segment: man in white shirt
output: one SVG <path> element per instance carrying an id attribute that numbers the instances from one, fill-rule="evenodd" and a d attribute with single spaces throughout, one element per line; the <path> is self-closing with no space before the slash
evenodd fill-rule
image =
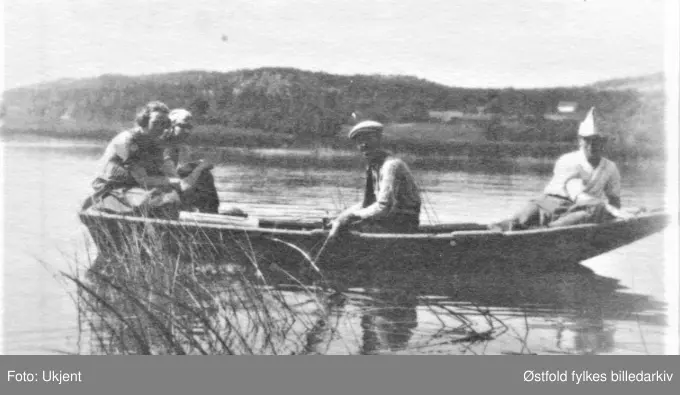
<path id="1" fill-rule="evenodd" d="M 544 190 L 542 196 L 530 202 L 510 219 L 490 225 L 490 229 L 507 230 L 519 230 L 537 226 L 557 227 L 582 223 L 601 222 L 614 217 L 625 217 L 619 210 L 621 203 L 621 178 L 617 165 L 602 155 L 607 138 L 595 125 L 592 108 L 580 126 L 578 134 L 579 150 L 565 154 L 559 158 L 555 165 L 552 179 Z"/>

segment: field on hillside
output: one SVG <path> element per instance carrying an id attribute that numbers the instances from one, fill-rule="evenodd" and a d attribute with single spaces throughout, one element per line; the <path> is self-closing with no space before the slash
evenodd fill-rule
<path id="1" fill-rule="evenodd" d="M 470 122 L 453 124 L 447 123 L 414 123 L 394 124 L 386 126 L 385 135 L 386 139 L 424 141 L 437 141 L 441 142 L 452 141 L 482 141 L 486 140 L 485 135 L 486 129 L 477 123 Z"/>

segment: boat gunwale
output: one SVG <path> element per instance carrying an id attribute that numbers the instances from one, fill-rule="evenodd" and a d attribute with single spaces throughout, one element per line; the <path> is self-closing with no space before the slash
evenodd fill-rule
<path id="1" fill-rule="evenodd" d="M 538 234 L 543 235 L 551 235 L 570 232 L 583 229 L 606 229 L 632 223 L 638 222 L 646 218 L 663 217 L 670 219 L 671 215 L 667 212 L 651 211 L 626 220 L 620 219 L 604 223 L 581 224 L 552 228 L 542 228 L 508 231 L 504 232 L 489 230 L 465 230 L 448 232 L 394 233 L 370 233 L 354 231 L 349 231 L 352 236 L 359 239 L 372 240 L 396 239 L 405 240 L 444 240 L 449 241 L 461 238 L 483 238 L 491 236 L 501 238 L 513 238 Z M 283 235 L 298 236 L 326 236 L 329 231 L 324 229 L 302 230 L 279 228 L 255 227 L 247 227 L 234 224 L 220 224 L 205 221 L 153 218 L 97 212 L 87 210 L 79 212 L 79 217 L 99 218 L 140 223 L 197 228 L 206 228 L 223 231 L 244 232 L 251 234 Z"/>

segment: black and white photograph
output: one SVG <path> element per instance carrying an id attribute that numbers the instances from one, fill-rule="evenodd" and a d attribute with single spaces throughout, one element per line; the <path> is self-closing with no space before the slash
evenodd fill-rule
<path id="1" fill-rule="evenodd" d="M 0 353 L 18 355 L 678 355 L 678 241 L 677 202 L 678 72 L 677 5 L 674 0 L 194 0 L 4 0 L 0 123 L 1 310 Z"/>

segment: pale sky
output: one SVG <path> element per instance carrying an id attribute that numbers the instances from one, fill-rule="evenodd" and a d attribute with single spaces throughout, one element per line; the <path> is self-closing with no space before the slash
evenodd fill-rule
<path id="1" fill-rule="evenodd" d="M 266 66 L 280 66 L 342 74 L 406 74 L 453 86 L 478 87 L 527 87 L 581 85 L 600 80 L 652 73 L 664 70 L 664 0 L 277 0 L 4 0 L 5 88 L 68 77 L 89 77 L 109 73 L 135 75 L 193 69 L 223 71 Z"/>

